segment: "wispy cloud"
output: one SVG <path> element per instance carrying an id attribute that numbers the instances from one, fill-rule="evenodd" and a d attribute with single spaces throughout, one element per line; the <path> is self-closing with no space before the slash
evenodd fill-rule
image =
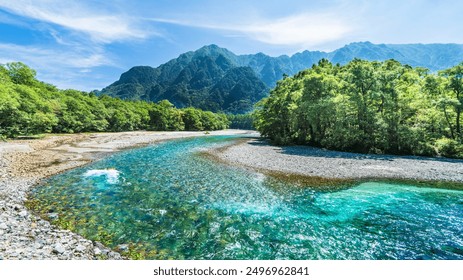
<path id="1" fill-rule="evenodd" d="M 13 44 L 0 44 L 0 63 L 2 64 L 10 62 L 19 61 L 25 62 L 31 67 L 38 71 L 40 79 L 53 83 L 62 88 L 74 87 L 89 90 L 94 89 L 95 85 L 84 86 L 75 84 L 76 78 L 82 78 L 83 74 L 92 72 L 92 68 L 103 66 L 118 66 L 104 54 L 103 50 L 53 49 L 36 46 L 24 46 Z M 102 87 L 109 81 L 102 81 Z"/>
<path id="2" fill-rule="evenodd" d="M 121 69 L 118 64 L 119 59 L 115 57 L 108 48 L 112 43 L 141 42 L 152 36 L 158 37 L 163 36 L 151 26 L 147 26 L 137 18 L 127 14 L 114 2 L 109 5 L 104 2 L 90 1 L 29 0 L 0 0 L 0 9 L 7 12 L 0 12 L 0 22 L 33 30 L 41 40 L 27 45 L 19 45 L 11 43 L 0 43 L 0 63 L 16 61 L 22 61 L 38 71 L 38 78 L 57 85 L 62 88 L 74 87 L 84 90 L 89 90 L 105 86 L 110 82 L 107 75 L 99 75 L 96 68 L 107 67 L 114 69 Z M 86 81 L 80 83 L 76 81 Z"/>
<path id="3" fill-rule="evenodd" d="M 11 44 L 0 44 L 0 62 L 10 61 L 25 60 L 30 61 L 37 65 L 51 65 L 70 68 L 87 68 L 105 65 L 114 65 L 114 62 L 107 58 L 102 51 L 98 52 L 91 51 L 87 52 L 81 52 L 77 50 L 70 50 L 66 51 L 46 48 L 42 48 L 35 46 L 26 46 Z"/>
<path id="4" fill-rule="evenodd" d="M 140 27 L 136 19 L 119 11 L 103 11 L 95 6 L 85 5 L 80 1 L 70 1 L 44 0 L 40 1 L 26 0 L 0 0 L 0 7 L 11 13 L 49 23 L 57 25 L 74 31 L 83 33 L 89 36 L 92 40 L 102 43 L 110 43 L 115 41 L 135 39 L 143 39 L 154 35 L 161 36 L 161 34 L 152 30 Z"/>
<path id="5" fill-rule="evenodd" d="M 261 19 L 257 18 L 238 21 L 229 24 L 225 23 L 216 23 L 205 20 L 172 19 L 164 18 L 151 18 L 150 21 L 200 28 L 230 32 L 225 36 L 244 36 L 267 44 L 289 46 L 310 47 L 341 39 L 352 32 L 355 28 L 346 20 L 342 19 L 339 15 L 327 13 L 302 13 L 289 16 L 272 19 Z"/>

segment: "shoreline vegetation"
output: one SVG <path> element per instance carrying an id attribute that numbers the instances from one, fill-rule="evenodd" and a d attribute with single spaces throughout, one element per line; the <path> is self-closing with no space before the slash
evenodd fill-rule
<path id="1" fill-rule="evenodd" d="M 49 133 L 115 132 L 144 130 L 155 131 L 203 131 L 228 129 L 230 122 L 225 114 L 206 111 L 191 107 L 179 109 L 167 100 L 162 100 L 156 103 L 143 101 L 125 100 L 110 97 L 105 95 L 97 96 L 92 92 L 88 93 L 70 89 L 61 90 L 52 85 L 37 80 L 35 70 L 20 62 L 0 64 L 0 139 L 23 137 L 33 137 L 38 134 Z"/>
<path id="2" fill-rule="evenodd" d="M 462 125 L 463 95 L 463 63 L 437 73 L 430 73 L 428 69 L 404 65 L 394 60 L 388 60 L 383 62 L 355 59 L 344 65 L 335 65 L 323 58 L 311 68 L 302 71 L 292 77 L 284 77 L 270 93 L 268 97 L 260 101 L 254 114 L 255 120 L 254 125 L 261 135 L 269 138 L 275 143 L 281 145 L 293 144 L 314 146 L 332 150 L 373 154 L 416 155 L 427 156 L 444 156 L 450 158 L 463 158 L 463 129 Z"/>

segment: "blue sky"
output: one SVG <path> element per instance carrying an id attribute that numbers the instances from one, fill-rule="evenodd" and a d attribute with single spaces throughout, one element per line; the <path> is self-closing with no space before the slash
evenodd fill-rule
<path id="1" fill-rule="evenodd" d="M 187 51 L 198 49 L 203 45 L 216 44 L 239 54 L 263 52 L 275 56 L 306 50 L 333 50 L 351 42 L 368 41 L 375 43 L 463 43 L 463 1 L 393 0 L 368 1 L 364 0 L 314 0 L 257 1 L 247 0 L 115 0 L 111 1 L 85 0 L 74 1 L 58 0 L 0 0 L 0 63 L 22 61 L 37 70 L 38 78 L 62 88 L 73 88 L 83 90 L 101 89 L 118 79 L 121 73 L 136 65 L 149 65 L 155 67 Z"/>

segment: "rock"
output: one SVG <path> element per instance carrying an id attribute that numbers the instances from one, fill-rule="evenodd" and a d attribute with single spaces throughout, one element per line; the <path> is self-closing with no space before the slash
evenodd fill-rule
<path id="1" fill-rule="evenodd" d="M 5 223 L 1 223 L 0 225 L 0 229 L 4 230 L 8 229 L 8 227 Z"/>
<path id="2" fill-rule="evenodd" d="M 86 247 L 80 244 L 74 249 L 78 252 L 84 252 L 86 249 Z"/>
<path id="3" fill-rule="evenodd" d="M 54 248 L 53 251 L 54 253 L 58 254 L 62 254 L 66 251 L 63 245 L 59 243 L 57 243 Z"/>
<path id="4" fill-rule="evenodd" d="M 122 251 L 128 251 L 129 247 L 127 244 L 121 244 L 117 246 L 117 250 L 118 249 Z"/>
<path id="5" fill-rule="evenodd" d="M 97 255 L 101 255 L 102 253 L 100 249 L 96 247 L 94 249 L 94 254 Z"/>
<path id="6" fill-rule="evenodd" d="M 25 211 L 21 211 L 19 214 L 19 216 L 24 217 L 26 217 L 28 214 L 28 212 L 24 210 Z"/>
<path id="7" fill-rule="evenodd" d="M 50 213 L 49 215 L 48 213 L 48 218 L 52 219 L 53 220 L 57 219 L 58 218 L 58 214 L 56 213 Z"/>
<path id="8" fill-rule="evenodd" d="M 111 251 L 107 254 L 108 258 L 113 259 L 121 259 L 121 255 L 118 253 L 116 253 Z"/>

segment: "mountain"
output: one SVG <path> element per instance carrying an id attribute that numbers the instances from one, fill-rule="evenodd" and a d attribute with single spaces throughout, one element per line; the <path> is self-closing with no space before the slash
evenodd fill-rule
<path id="1" fill-rule="evenodd" d="M 268 87 L 274 87 L 277 81 L 282 78 L 283 73 L 289 75 L 293 75 L 302 70 L 310 67 L 324 57 L 334 63 L 345 64 L 355 58 L 373 61 L 374 60 L 383 61 L 389 59 L 395 59 L 403 64 L 407 64 L 414 67 L 418 66 L 427 68 L 432 72 L 449 68 L 463 62 L 463 45 L 453 44 L 374 44 L 370 42 L 359 42 L 349 44 L 332 52 L 310 51 L 304 51 L 290 56 L 284 55 L 277 57 L 273 57 L 260 53 L 253 55 L 244 55 L 238 56 L 238 64 L 251 67 Z"/>
<path id="2" fill-rule="evenodd" d="M 247 55 L 237 55 L 226 49 L 213 45 L 205 46 L 195 51 L 185 53 L 156 68 L 145 66 L 137 66 L 122 74 L 120 79 L 98 93 L 126 99 L 158 101 L 166 98 L 177 107 L 184 107 L 193 106 L 204 110 L 221 111 L 232 113 L 242 113 L 250 111 L 255 103 L 267 94 L 268 92 L 284 74 L 293 75 L 302 70 L 310 67 L 324 57 L 334 63 L 345 64 L 355 58 L 380 61 L 392 59 L 411 66 L 421 66 L 433 71 L 449 68 L 463 61 L 463 45 L 453 44 L 374 44 L 370 42 L 360 42 L 349 44 L 332 52 L 310 51 L 304 51 L 290 56 L 284 55 L 277 57 L 272 57 L 262 53 Z"/>
<path id="3" fill-rule="evenodd" d="M 212 45 L 201 48 L 194 52 L 188 52 L 156 68 L 145 66 L 137 66 L 122 74 L 119 80 L 102 90 L 101 94 L 105 94 L 126 99 L 157 101 L 167 99 L 177 107 L 186 107 L 191 106 L 207 110 L 234 113 L 242 113 L 251 111 L 254 104 L 267 95 L 269 89 L 250 67 L 237 65 L 236 55 L 225 49 Z"/>

